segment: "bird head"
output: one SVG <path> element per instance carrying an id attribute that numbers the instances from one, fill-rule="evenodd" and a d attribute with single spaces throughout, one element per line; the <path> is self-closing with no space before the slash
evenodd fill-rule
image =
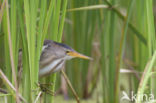
<path id="1" fill-rule="evenodd" d="M 45 40 L 44 45 L 42 49 L 43 52 L 46 52 L 42 54 L 48 54 L 46 55 L 50 54 L 49 55 L 53 54 L 54 55 L 58 58 L 64 58 L 64 60 L 68 60 L 74 58 L 78 57 L 77 58 L 87 59 L 91 60 L 92 58 L 89 57 L 79 53 L 70 47 L 65 44 L 56 42 L 51 40 Z"/>
<path id="2" fill-rule="evenodd" d="M 65 53 L 62 54 L 65 54 L 65 59 L 68 60 L 74 58 L 79 58 L 91 60 L 93 59 L 91 58 L 80 53 L 79 53 L 70 47 L 62 43 L 54 42 L 55 44 L 59 46 L 61 51 Z"/>

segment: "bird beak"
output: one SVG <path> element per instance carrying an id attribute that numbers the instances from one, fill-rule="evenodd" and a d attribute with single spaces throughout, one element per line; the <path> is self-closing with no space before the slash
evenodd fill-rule
<path id="1" fill-rule="evenodd" d="M 71 51 L 67 53 L 69 56 L 76 57 L 84 59 L 92 60 L 92 58 L 79 53 L 74 51 Z"/>

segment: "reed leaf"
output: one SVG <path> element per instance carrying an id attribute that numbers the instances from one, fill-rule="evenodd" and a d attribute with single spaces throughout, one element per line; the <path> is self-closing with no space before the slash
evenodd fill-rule
<path id="1" fill-rule="evenodd" d="M 122 32 L 120 44 L 119 55 L 119 57 L 117 65 L 116 73 L 115 82 L 115 103 L 118 103 L 119 99 L 118 95 L 119 93 L 119 77 L 120 79 L 119 73 L 121 65 L 121 61 L 123 57 L 124 49 L 126 44 L 126 40 L 128 27 L 128 23 L 129 23 L 132 12 L 132 9 L 134 4 L 134 0 L 132 0 L 129 5 L 127 12 L 127 19 L 126 17 Z"/>

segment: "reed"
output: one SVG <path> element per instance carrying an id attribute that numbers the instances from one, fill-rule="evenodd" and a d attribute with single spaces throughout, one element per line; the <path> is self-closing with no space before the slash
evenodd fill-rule
<path id="1" fill-rule="evenodd" d="M 27 102 L 34 102 L 36 98 L 36 94 L 40 92 L 36 89 L 39 88 L 36 84 L 39 80 L 38 76 L 39 62 L 42 47 L 44 39 L 45 39 L 47 34 L 52 35 L 50 39 L 61 42 L 62 32 L 63 30 L 64 20 L 66 12 L 67 0 L 59 1 L 54 0 L 44 1 L 34 0 L 28 1 L 30 0 L 19 1 L 13 0 L 10 2 L 10 10 L 8 7 L 8 1 L 4 0 L 5 4 L 3 8 L 0 10 L 4 9 L 2 22 L 3 26 L 5 50 L 5 63 L 6 69 L 4 69 L 6 74 L 5 74 L 10 81 L 15 85 L 16 89 L 15 93 L 17 94 L 18 91 L 19 90 L 21 94 L 22 93 Z M 22 76 L 22 80 L 21 84 L 18 80 L 19 88 L 20 89 L 17 88 L 17 78 L 18 74 L 17 70 L 18 60 L 18 53 L 19 47 L 22 47 L 23 54 L 22 59 L 23 69 L 22 74 L 26 74 Z M 55 32 L 48 32 L 49 26 L 51 24 L 53 24 L 53 25 Z M 9 103 L 13 103 L 15 102 L 13 97 L 12 96 L 8 96 L 8 101 Z M 16 95 L 16 99 L 18 103 L 19 103 L 19 100 L 18 95 Z M 54 100 L 49 98 L 48 103 L 53 101 Z M 50 23 L 50 21 L 56 21 L 56 23 L 52 22 Z M 56 9 L 55 4 L 57 4 L 57 8 Z M 63 12 L 60 14 L 59 10 Z M 8 16 L 10 12 L 11 16 Z M 18 44 L 22 42 L 22 45 Z M 60 16 L 62 16 L 60 21 Z M 62 9 L 61 7 L 62 4 Z M 16 19 L 19 18 L 18 20 Z"/>
<path id="2" fill-rule="evenodd" d="M 143 101 L 139 101 L 139 94 L 147 93 L 148 94 L 152 93 L 156 95 L 155 81 L 156 47 L 156 42 L 154 16 L 154 7 L 155 2 L 152 0 L 128 0 L 124 1 L 118 0 L 0 0 L 0 49 L 2 50 L 0 54 L 0 82 L 3 81 L 0 85 L 0 91 L 1 93 L 1 88 L 7 90 L 7 94 L 0 94 L 0 100 L 6 100 L 10 103 L 19 103 L 22 97 L 23 102 L 32 103 L 39 103 L 40 101 L 44 103 L 57 103 L 57 99 L 55 102 L 55 96 L 50 95 L 40 90 L 38 85 L 36 85 L 39 81 L 46 84 L 53 83 L 48 89 L 53 93 L 54 93 L 63 86 L 66 87 L 65 96 L 72 98 L 73 94 L 67 86 L 61 82 L 60 75 L 54 74 L 42 79 L 38 79 L 39 61 L 43 43 L 45 39 L 50 39 L 59 42 L 63 42 L 78 51 L 93 58 L 92 61 L 78 59 L 74 59 L 66 62 L 65 71 L 71 83 L 69 87 L 73 87 L 78 94 L 77 100 L 89 98 L 97 97 L 96 103 L 101 96 L 103 103 L 122 103 L 121 98 L 123 96 L 122 91 L 124 91 L 128 94 L 134 91 L 137 95 L 137 101 L 132 102 L 140 103 Z M 22 50 L 22 64 L 23 62 L 22 80 L 19 79 L 18 64 L 18 56 L 20 47 Z"/>
<path id="3" fill-rule="evenodd" d="M 144 94 L 144 92 L 145 94 L 145 89 L 148 84 L 149 86 L 148 90 L 146 90 L 147 91 L 150 93 L 153 93 L 154 96 L 155 94 L 156 93 L 152 91 L 156 90 L 152 87 L 155 86 L 154 78 L 152 78 L 153 74 L 152 76 L 152 68 L 154 72 L 155 71 L 154 67 L 156 62 L 156 50 L 155 41 L 156 43 L 155 31 L 154 20 L 153 11 L 152 7 L 153 9 L 153 1 L 151 0 L 148 1 L 144 1 L 145 3 L 145 9 L 144 7 L 145 13 L 145 21 L 146 27 L 145 32 L 148 38 L 147 40 L 148 42 L 148 61 L 145 67 L 144 72 L 142 75 L 142 76 L 139 86 L 137 94 L 137 98 L 136 103 L 141 103 L 140 98 L 139 99 L 140 94 Z M 149 81 L 150 79 L 150 83 Z"/>

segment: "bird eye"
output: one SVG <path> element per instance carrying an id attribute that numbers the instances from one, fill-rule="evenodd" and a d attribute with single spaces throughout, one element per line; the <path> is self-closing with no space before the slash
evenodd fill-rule
<path id="1" fill-rule="evenodd" d="M 66 53 L 67 54 L 71 51 L 67 50 Z"/>

